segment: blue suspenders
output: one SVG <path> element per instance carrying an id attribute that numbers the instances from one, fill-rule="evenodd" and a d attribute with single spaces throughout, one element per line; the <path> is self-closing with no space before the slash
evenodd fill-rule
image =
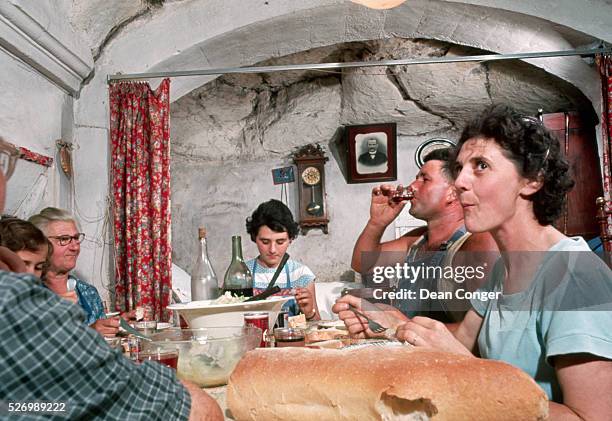
<path id="1" fill-rule="evenodd" d="M 426 266 L 435 267 L 440 266 L 447 254 L 448 249 L 457 241 L 463 237 L 467 231 L 463 225 L 445 242 L 441 244 L 437 251 L 428 253 L 427 257 L 417 260 L 416 257 L 418 249 L 428 240 L 425 234 L 418 243 L 411 246 L 406 257 L 405 262 L 411 265 L 425 264 Z M 445 310 L 443 306 L 438 307 L 437 301 L 429 300 L 422 301 L 418 300 L 413 301 L 409 300 L 400 300 L 392 304 L 409 317 L 413 317 L 416 315 L 426 315 L 433 318 L 445 320 L 444 315 L 440 310 Z M 415 290 L 419 287 L 425 287 L 430 290 L 437 290 L 437 283 L 427 279 L 420 279 L 413 283 L 405 280 L 401 280 L 398 286 L 400 289 Z M 431 311 L 435 311 L 436 313 L 430 314 Z"/>

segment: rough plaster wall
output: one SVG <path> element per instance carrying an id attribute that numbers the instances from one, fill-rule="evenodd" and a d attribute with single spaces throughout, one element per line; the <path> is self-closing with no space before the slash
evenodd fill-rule
<path id="1" fill-rule="evenodd" d="M 92 0 L 90 1 L 80 1 L 74 2 L 70 11 L 70 21 L 73 27 L 81 33 L 85 41 L 90 47 L 94 56 L 98 54 L 100 48 L 103 44 L 105 39 L 113 29 L 127 22 L 147 9 L 146 6 L 142 0 Z"/>
<path id="2" fill-rule="evenodd" d="M 55 141 L 71 134 L 72 99 L 54 85 L 34 71 L 28 66 L 0 50 L 0 67 L 2 74 L 0 81 L 0 109 L 4 110 L 0 115 L 1 135 L 15 145 L 25 147 L 35 152 L 55 158 Z M 19 159 L 14 175 L 8 182 L 5 212 L 22 217 L 28 217 L 45 206 L 57 204 L 61 200 L 60 187 L 65 185 L 65 179 L 56 166 L 48 168 Z"/>
<path id="3" fill-rule="evenodd" d="M 8 1 L 26 13 L 34 20 L 40 24 L 46 31 L 76 54 L 85 56 L 86 52 L 86 48 L 79 38 L 83 35 L 78 30 L 71 25 L 67 24 L 69 12 L 72 6 L 73 0 L 3 0 Z"/>
<path id="4" fill-rule="evenodd" d="M 576 40 L 588 41 L 593 20 L 581 12 L 595 3 L 596 10 L 606 9 L 599 16 L 609 16 L 610 7 L 603 1 L 577 1 L 569 3 L 563 13 L 572 15 L 573 19 L 559 19 L 541 11 L 541 5 L 554 9 L 551 1 L 537 3 L 524 1 L 510 12 L 485 7 L 429 0 L 412 0 L 390 11 L 372 11 L 344 0 L 311 0 L 304 2 L 289 0 L 260 1 L 224 0 L 169 1 L 151 13 L 138 15 L 111 29 L 115 36 L 105 40 L 91 78 L 86 81 L 75 107 L 75 138 L 80 145 L 80 159 L 96 155 L 98 165 L 90 174 L 98 181 L 95 186 L 85 180 L 77 181 L 77 193 L 88 215 L 102 219 L 108 187 L 106 181 L 108 152 L 104 147 L 108 139 L 108 111 L 106 75 L 118 72 L 136 72 L 250 65 L 270 58 L 346 42 L 394 37 L 439 39 L 495 52 L 508 52 L 542 50 L 560 50 L 574 47 Z M 576 85 L 592 100 L 597 101 L 596 76 L 592 69 L 579 58 L 534 60 L 534 64 Z M 171 90 L 171 100 L 179 99 L 215 77 L 173 78 Z M 80 258 L 90 266 L 100 267 L 90 254 Z M 99 230 L 103 223 L 91 224 L 91 230 Z M 485 6 L 501 2 L 484 1 L 479 3 Z M 428 107 L 424 99 L 419 105 Z M 576 35 L 576 28 L 585 33 Z M 167 28 L 182 28 L 170 32 Z M 110 22 L 122 20 L 113 17 Z M 560 29 L 558 24 L 568 25 Z M 98 0 L 79 0 L 85 2 Z"/>
<path id="5" fill-rule="evenodd" d="M 329 235 L 313 229 L 292 244 L 289 253 L 312 268 L 321 281 L 353 278 L 349 267 L 353 244 L 368 218 L 371 184 L 351 185 L 346 183 L 338 128 L 343 125 L 394 121 L 398 123 L 398 181 L 408 183 L 418 171 L 414 162 L 414 150 L 423 140 L 435 136 L 455 138 L 466 120 L 491 102 L 509 101 L 527 113 L 535 113 L 540 106 L 550 113 L 562 109 L 574 109 L 588 102 L 580 92 L 564 82 L 528 64 L 488 66 L 476 63 L 460 63 L 451 65 L 397 67 L 389 69 L 346 69 L 339 74 L 305 72 L 286 74 L 238 75 L 220 77 L 184 97 L 172 105 L 172 163 L 173 261 L 181 267 L 191 270 L 196 248 L 196 229 L 204 224 L 209 234 L 209 253 L 220 277 L 231 258 L 230 237 L 241 233 L 245 257 L 254 257 L 258 251 L 245 232 L 245 219 L 259 203 L 270 198 L 280 198 L 280 187 L 272 185 L 271 168 L 292 164 L 290 156 L 299 147 L 309 143 L 319 143 L 325 146 L 330 160 L 326 165 L 327 202 L 330 218 Z M 425 57 L 469 54 L 471 49 L 440 42 L 420 40 L 392 39 L 326 47 L 267 61 L 261 64 L 295 63 L 332 56 L 370 60 L 383 60 L 406 54 Z M 296 184 L 289 184 L 289 207 L 297 212 Z M 392 237 L 392 230 L 388 230 L 386 239 Z"/>
<path id="6" fill-rule="evenodd" d="M 1 135 L 15 144 L 54 158 L 54 165 L 51 169 L 19 159 L 15 173 L 8 182 L 6 212 L 25 218 L 47 206 L 53 206 L 75 210 L 71 184 L 59 168 L 55 142 L 59 139 L 70 143 L 75 135 L 74 112 L 74 99 L 69 93 L 76 95 L 79 84 L 93 62 L 89 51 L 67 19 L 72 2 L 68 0 L 49 1 L 27 0 L 9 0 L 0 6 L 2 26 L 2 50 L 0 54 L 0 67 L 2 71 L 0 104 L 2 111 L 0 118 Z M 94 243 L 89 240 L 97 230 L 99 221 L 95 220 L 93 228 L 85 223 L 84 230 L 89 238 L 83 245 L 85 258 L 81 257 L 77 270 L 88 266 L 88 251 Z M 92 167 L 89 156 L 74 164 L 77 170 L 83 165 Z M 89 274 L 94 271 L 83 269 L 82 273 Z M 101 250 L 104 244 L 96 243 L 97 248 Z M 74 154 L 78 155 L 78 144 Z M 105 157 L 105 153 L 94 155 Z"/>

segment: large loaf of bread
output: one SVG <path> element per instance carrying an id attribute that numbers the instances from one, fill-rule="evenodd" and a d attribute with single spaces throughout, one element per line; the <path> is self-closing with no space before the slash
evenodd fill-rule
<path id="1" fill-rule="evenodd" d="M 306 349 L 302 348 L 257 349 L 246 354 L 232 373 L 227 389 L 227 402 L 233 418 L 237 420 L 316 420 L 513 420 L 547 420 L 548 408 L 547 397 L 541 388 L 524 372 L 506 363 L 410 347 L 373 347 L 349 350 Z"/>

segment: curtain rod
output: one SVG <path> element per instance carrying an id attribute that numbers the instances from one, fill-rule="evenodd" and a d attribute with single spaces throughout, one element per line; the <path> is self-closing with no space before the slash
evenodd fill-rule
<path id="1" fill-rule="evenodd" d="M 107 83 L 124 80 L 152 79 L 157 78 L 212 75 L 236 73 L 263 73 L 302 70 L 324 70 L 363 67 L 371 67 L 424 64 L 447 63 L 478 61 L 490 61 L 571 56 L 591 56 L 601 53 L 612 53 L 612 47 L 600 47 L 598 48 L 543 52 L 499 54 L 453 57 L 440 57 L 417 59 L 409 59 L 387 60 L 368 62 L 346 62 L 310 64 L 298 64 L 263 66 L 216 68 L 210 69 L 175 71 L 165 71 L 144 73 L 120 74 L 107 75 Z"/>

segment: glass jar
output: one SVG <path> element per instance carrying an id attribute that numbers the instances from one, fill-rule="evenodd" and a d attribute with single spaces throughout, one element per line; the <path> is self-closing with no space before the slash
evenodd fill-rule
<path id="1" fill-rule="evenodd" d="M 275 328 L 274 331 L 275 347 L 301 347 L 305 346 L 305 332 L 303 329 L 295 328 Z"/>

